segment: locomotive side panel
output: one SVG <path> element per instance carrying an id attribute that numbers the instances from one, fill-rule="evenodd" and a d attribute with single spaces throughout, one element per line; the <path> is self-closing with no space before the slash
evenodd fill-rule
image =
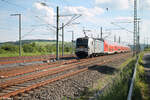
<path id="1" fill-rule="evenodd" d="M 94 40 L 91 38 L 89 38 L 88 47 L 88 56 L 92 55 L 94 52 Z"/>
<path id="2" fill-rule="evenodd" d="M 96 54 L 100 54 L 104 53 L 104 42 L 100 40 L 95 40 L 94 43 L 94 53 Z"/>

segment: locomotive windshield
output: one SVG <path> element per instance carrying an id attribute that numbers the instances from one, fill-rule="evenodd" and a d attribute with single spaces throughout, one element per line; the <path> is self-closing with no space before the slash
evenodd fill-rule
<path id="1" fill-rule="evenodd" d="M 86 48 L 88 47 L 88 39 L 82 38 L 78 38 L 76 42 L 76 47 L 79 48 L 83 48 L 81 47 Z"/>

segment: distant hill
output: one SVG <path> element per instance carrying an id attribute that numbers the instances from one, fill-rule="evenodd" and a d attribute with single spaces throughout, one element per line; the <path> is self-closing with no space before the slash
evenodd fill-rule
<path id="1" fill-rule="evenodd" d="M 39 42 L 48 42 L 46 43 L 51 42 L 56 42 L 56 40 L 47 40 L 37 39 L 35 40 L 22 40 L 22 44 L 28 43 Z M 14 44 L 18 45 L 19 43 L 19 41 L 14 41 L 16 42 L 12 41 L 8 41 L 10 42 L 6 42 L 0 43 L 0 45 L 8 43 L 10 44 Z"/>
<path id="2" fill-rule="evenodd" d="M 37 39 L 35 40 L 22 40 L 22 45 L 25 44 L 35 43 L 39 45 L 43 45 L 52 44 L 50 45 L 56 44 L 56 40 L 45 40 L 41 39 Z M 2 44 L 8 44 L 6 43 L 11 44 L 19 45 L 19 41 L 14 41 L 16 42 L 12 41 L 8 41 L 10 42 L 6 42 L 0 43 L 0 47 Z M 64 42 L 65 45 L 71 46 L 71 42 Z M 60 42 L 59 44 L 61 44 Z"/>

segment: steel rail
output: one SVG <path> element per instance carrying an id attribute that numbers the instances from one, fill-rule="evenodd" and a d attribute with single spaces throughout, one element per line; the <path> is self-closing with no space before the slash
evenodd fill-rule
<path id="1" fill-rule="evenodd" d="M 41 55 L 39 56 L 27 56 L 13 57 L 0 57 L 0 62 L 3 61 L 15 60 L 22 59 L 27 59 L 38 58 L 49 57 L 53 57 L 55 55 Z"/>
<path id="2" fill-rule="evenodd" d="M 48 63 L 44 64 L 40 64 L 28 66 L 26 66 L 22 68 L 18 68 L 14 69 L 16 68 L 11 69 L 11 68 L 8 70 L 5 69 L 5 71 L 3 70 L 0 71 L 1 73 L 0 74 L 0 78 L 4 78 L 2 79 L 7 78 L 20 75 L 33 72 L 36 71 L 37 71 L 49 68 L 51 67 L 51 68 L 61 65 L 72 63 L 77 63 L 75 62 L 80 61 L 75 59 L 73 60 L 66 61 L 60 62 L 55 62 L 48 64 L 50 63 L 46 64 Z M 104 56 L 102 57 L 107 57 L 105 56 Z M 84 61 L 83 58 L 82 61 Z"/>
<path id="3" fill-rule="evenodd" d="M 25 56 L 11 57 L 0 57 L 0 61 L 5 60 L 11 60 L 24 59 L 34 58 L 47 57 L 54 57 L 56 55 L 48 54 L 47 55 L 43 55 L 33 56 Z M 72 56 L 72 54 L 66 54 L 66 56 Z"/>
<path id="4" fill-rule="evenodd" d="M 87 62 L 89 60 L 86 59 L 81 62 L 73 63 L 74 64 L 65 65 L 64 67 L 60 67 L 53 69 L 45 70 L 47 71 L 38 72 L 34 74 L 28 75 L 21 77 L 10 80 L 9 80 L 5 82 L 0 83 L 0 88 L 4 88 L 8 86 L 14 85 L 19 83 L 23 83 L 23 82 L 31 80 L 42 77 L 49 75 L 55 74 L 60 72 L 74 68 L 81 66 L 84 66 L 88 64 L 84 62 Z M 94 58 L 92 58 L 94 59 L 87 63 L 90 64 L 91 64 L 91 62 L 94 61 L 94 62 L 93 63 L 97 62 L 95 61 L 93 60 L 97 60 Z"/>
<path id="5" fill-rule="evenodd" d="M 49 79 L 45 81 L 40 82 L 36 84 L 33 84 L 29 86 L 21 88 L 17 90 L 4 94 L 0 96 L 0 99 L 5 99 L 10 97 L 13 96 L 17 95 L 18 93 L 22 93 L 26 91 L 28 91 L 35 88 L 45 85 L 49 83 L 51 83 L 64 78 L 77 74 L 81 72 L 86 71 L 89 69 L 87 68 L 94 65 L 89 65 L 90 64 L 87 65 L 88 67 L 82 69 L 69 73 L 63 75 L 50 79 Z M 120 57 L 116 57 L 116 59 L 112 58 L 96 64 L 95 65 L 99 65 L 110 62 L 111 61 L 122 58 L 123 57 L 125 57 L 124 56 Z"/>
<path id="6" fill-rule="evenodd" d="M 19 63 L 33 62 L 36 61 L 42 61 L 46 60 L 55 59 L 57 57 L 53 56 L 48 56 L 50 57 L 37 57 L 33 58 L 21 59 L 17 60 L 19 59 L 15 60 L 12 60 L 8 61 L 10 60 L 6 61 L 0 61 L 0 65 L 10 64 Z M 72 57 L 76 57 L 72 55 L 67 55 L 63 57 L 60 58 Z"/>
<path id="7" fill-rule="evenodd" d="M 78 60 L 75 60 L 77 59 L 69 61 L 58 62 L 54 62 L 49 64 L 50 63 L 43 64 L 39 64 L 28 66 L 26 66 L 22 68 L 5 68 L 0 70 L 0 78 L 7 78 L 15 76 L 20 75 L 27 73 L 29 73 L 39 70 L 37 71 L 41 70 L 46 69 L 48 68 L 57 66 L 61 64 L 67 64 L 72 63 Z M 107 56 L 102 56 L 105 57 Z M 55 64 L 58 63 L 60 64 Z M 83 59 L 82 60 L 83 62 Z"/>
<path id="8" fill-rule="evenodd" d="M 68 61 L 58 62 L 57 63 L 55 62 L 50 64 L 50 65 L 46 63 L 47 64 L 41 64 L 37 65 L 27 66 L 23 68 L 19 68 L 21 69 L 18 68 L 13 70 L 7 71 L 3 71 L 5 72 L 0 73 L 0 77 L 3 78 L 7 78 L 20 75 L 33 72 L 46 69 L 56 67 L 60 65 L 62 65 L 76 62 L 78 60 L 73 59 L 75 60 Z"/>

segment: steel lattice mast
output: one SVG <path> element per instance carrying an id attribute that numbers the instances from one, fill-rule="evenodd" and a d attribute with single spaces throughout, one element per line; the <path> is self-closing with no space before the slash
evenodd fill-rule
<path id="1" fill-rule="evenodd" d="M 134 44 L 133 51 L 134 51 L 133 55 L 136 55 L 138 48 L 137 41 L 138 43 L 137 39 L 138 41 L 137 34 L 137 0 L 134 0 L 134 30 L 133 39 L 134 43 L 133 46 Z"/>

